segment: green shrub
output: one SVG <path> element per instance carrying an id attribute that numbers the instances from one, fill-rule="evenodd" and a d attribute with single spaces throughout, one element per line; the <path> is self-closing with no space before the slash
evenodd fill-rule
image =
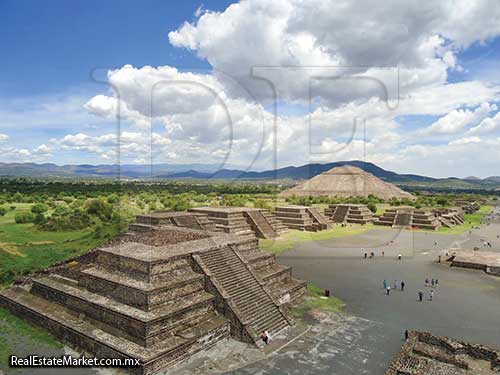
<path id="1" fill-rule="evenodd" d="M 6 207 L 0 206 L 0 216 L 4 216 L 7 212 L 8 211 Z"/>
<path id="2" fill-rule="evenodd" d="M 41 203 L 37 203 L 31 207 L 31 212 L 36 215 L 41 214 L 42 214 L 48 211 L 48 206 L 45 204 Z"/>
<path id="3" fill-rule="evenodd" d="M 377 211 L 377 207 L 375 203 L 371 202 L 370 201 L 367 205 L 368 209 L 372 212 L 375 213 Z"/>
<path id="4" fill-rule="evenodd" d="M 30 223 L 34 222 L 35 216 L 32 212 L 26 211 L 20 211 L 15 214 L 15 221 L 17 224 Z"/>

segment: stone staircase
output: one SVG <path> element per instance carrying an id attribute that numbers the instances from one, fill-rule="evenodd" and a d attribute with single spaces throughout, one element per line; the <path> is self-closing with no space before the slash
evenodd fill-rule
<path id="1" fill-rule="evenodd" d="M 316 208 L 310 207 L 309 207 L 307 211 L 313 219 L 313 220 L 320 230 L 324 230 L 328 229 L 329 224 L 327 220 Z"/>
<path id="2" fill-rule="evenodd" d="M 411 227 L 412 223 L 412 213 L 398 211 L 395 218 L 394 222 L 393 227 L 402 228 Z"/>
<path id="3" fill-rule="evenodd" d="M 271 212 L 267 210 L 262 210 L 261 212 L 268 222 L 273 228 L 278 235 L 287 231 L 288 231 L 288 228 Z"/>
<path id="4" fill-rule="evenodd" d="M 266 288 L 273 296 L 276 301 L 280 304 L 294 304 L 300 301 L 307 291 L 307 283 L 303 280 L 292 277 L 292 271 L 291 267 L 278 264 L 275 255 L 266 253 L 259 250 L 257 240 L 243 242 L 233 246 L 234 249 L 251 268 L 262 281 Z"/>
<path id="5" fill-rule="evenodd" d="M 257 210 L 250 210 L 246 212 L 246 215 L 252 228 L 257 232 L 259 238 L 269 239 L 271 238 L 275 238 L 279 235 L 272 226 L 267 220 L 267 218 L 263 215 L 261 211 Z"/>
<path id="6" fill-rule="evenodd" d="M 348 206 L 338 205 L 333 215 L 332 220 L 333 222 L 338 223 L 343 223 L 346 219 L 347 214 L 349 209 Z"/>
<path id="7" fill-rule="evenodd" d="M 232 312 L 248 329 L 247 333 L 255 343 L 259 343 L 261 331 L 267 330 L 272 335 L 288 327 L 290 323 L 288 319 L 271 296 L 265 289 L 256 276 L 234 249 L 229 246 L 219 248 L 201 253 L 194 259 L 200 262 L 201 267 L 206 269 L 216 283 L 216 287 L 222 295 L 226 294 L 233 305 Z"/>

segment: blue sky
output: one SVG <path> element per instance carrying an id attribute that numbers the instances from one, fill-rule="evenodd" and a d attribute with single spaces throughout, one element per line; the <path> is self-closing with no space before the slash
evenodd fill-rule
<path id="1" fill-rule="evenodd" d="M 489 175 L 500 174 L 496 164 L 500 142 L 500 14 L 494 0 L 450 1 L 422 6 L 417 0 L 388 1 L 368 15 L 365 0 L 356 0 L 343 7 L 333 0 L 314 0 L 304 3 L 295 0 L 230 2 L 214 1 L 172 3 L 167 1 L 6 1 L 0 1 L 0 38 L 3 54 L 0 64 L 0 151 L 5 162 L 104 163 L 143 163 L 152 155 L 155 162 L 220 162 L 230 153 L 228 163 L 253 169 L 360 158 L 400 172 L 442 176 Z M 388 110 L 379 91 L 358 81 L 311 85 L 311 76 L 322 75 L 375 78 L 391 90 L 395 69 L 399 69 L 401 98 L 397 109 Z M 274 70 L 266 81 L 252 76 L 253 67 L 315 66 L 314 70 Z M 273 118 L 273 86 L 279 97 L 277 118 Z M 170 84 L 151 95 L 159 80 Z M 364 123 L 351 138 L 354 120 Z M 116 148 L 118 128 L 122 134 L 119 157 Z M 314 92 L 312 112 L 309 114 L 309 93 Z M 463 156 L 471 151 L 478 156 L 473 159 Z"/>

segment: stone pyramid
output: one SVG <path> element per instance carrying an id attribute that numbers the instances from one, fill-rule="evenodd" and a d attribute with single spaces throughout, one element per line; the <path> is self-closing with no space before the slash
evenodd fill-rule
<path id="1" fill-rule="evenodd" d="M 290 189 L 283 191 L 280 195 L 284 197 L 297 196 L 317 196 L 324 195 L 328 196 L 345 197 L 357 196 L 365 197 L 371 194 L 384 199 L 397 198 L 406 198 L 413 199 L 414 197 L 393 184 L 383 181 L 377 177 L 356 167 L 350 166 L 343 166 L 334 168 L 318 175 Z"/>

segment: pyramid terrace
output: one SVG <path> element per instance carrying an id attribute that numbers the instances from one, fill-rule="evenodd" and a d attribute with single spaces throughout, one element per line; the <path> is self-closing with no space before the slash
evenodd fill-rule
<path id="1" fill-rule="evenodd" d="M 369 210 L 367 205 L 359 204 L 334 204 L 325 209 L 325 216 L 335 223 L 348 223 L 365 224 L 372 223 L 374 219 L 373 213 Z"/>
<path id="2" fill-rule="evenodd" d="M 442 225 L 434 213 L 429 211 L 418 209 L 411 207 L 398 207 L 387 209 L 382 216 L 380 216 L 373 224 L 379 225 L 390 226 L 394 228 L 409 229 L 414 228 L 436 230 Z"/>
<path id="3" fill-rule="evenodd" d="M 291 268 L 277 264 L 275 255 L 259 252 L 257 239 L 173 226 L 147 224 L 142 223 L 131 227 L 130 232 L 84 255 L 36 274 L 22 283 L 0 293 L 0 304 L 18 316 L 46 329 L 66 343 L 103 358 L 137 358 L 141 365 L 131 369 L 138 374 L 154 374 L 230 336 L 253 345 L 259 345 L 260 333 L 265 329 L 272 335 L 290 326 L 291 321 L 286 312 L 288 307 L 300 301 L 306 290 L 306 282 L 291 277 Z"/>
<path id="4" fill-rule="evenodd" d="M 288 228 L 304 231 L 319 231 L 327 229 L 329 225 L 327 218 L 322 215 L 317 209 L 308 206 L 291 205 L 287 206 L 281 206 L 277 207 L 275 212 L 276 218 Z"/>
<path id="5" fill-rule="evenodd" d="M 263 209 L 244 207 L 200 207 L 190 209 L 190 212 L 207 216 L 209 220 L 215 223 L 216 231 L 233 234 L 247 238 L 261 238 L 265 239 L 278 237 L 278 235 L 287 229 L 270 211 Z"/>

